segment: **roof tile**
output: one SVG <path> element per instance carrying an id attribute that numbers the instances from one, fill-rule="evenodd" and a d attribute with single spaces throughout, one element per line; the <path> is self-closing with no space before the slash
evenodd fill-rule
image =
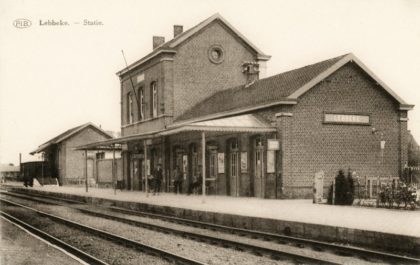
<path id="1" fill-rule="evenodd" d="M 185 120 L 211 114 L 234 110 L 266 104 L 272 103 L 281 100 L 286 100 L 288 96 L 333 65 L 348 54 L 330 59 L 300 68 L 259 80 L 249 86 L 242 85 L 218 92 L 200 102 L 182 114 L 176 121 Z"/>

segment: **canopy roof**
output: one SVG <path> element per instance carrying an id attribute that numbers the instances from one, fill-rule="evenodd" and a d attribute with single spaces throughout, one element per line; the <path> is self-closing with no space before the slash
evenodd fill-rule
<path id="1" fill-rule="evenodd" d="M 224 118 L 210 120 L 183 124 L 171 126 L 169 130 L 161 133 L 161 135 L 167 135 L 174 134 L 185 131 L 200 131 L 223 132 L 272 132 L 276 131 L 276 128 L 269 125 L 267 123 L 260 120 L 252 114 L 247 114 L 245 115 L 235 116 Z"/>
<path id="2" fill-rule="evenodd" d="M 86 145 L 80 146 L 76 149 L 83 150 L 102 150 L 116 144 L 126 143 L 130 141 L 150 139 L 158 137 L 166 136 L 188 131 L 217 132 L 241 132 L 246 133 L 250 132 L 259 133 L 275 132 L 276 128 L 259 119 L 255 116 L 251 114 L 242 115 L 229 117 L 204 121 L 178 124 L 174 124 L 165 129 L 160 131 L 150 132 L 139 134 L 108 140 L 93 143 Z"/>

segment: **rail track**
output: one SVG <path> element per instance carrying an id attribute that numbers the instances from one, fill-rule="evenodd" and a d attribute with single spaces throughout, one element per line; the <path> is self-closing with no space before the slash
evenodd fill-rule
<path id="1" fill-rule="evenodd" d="M 139 211 L 135 211 L 117 207 L 107 207 L 113 211 L 133 215 L 141 216 L 163 220 L 171 222 L 215 231 L 219 231 L 250 238 L 275 242 L 281 244 L 291 244 L 301 248 L 309 248 L 318 251 L 329 251 L 341 256 L 353 256 L 358 257 L 364 260 L 370 260 L 375 259 L 398 264 L 420 264 L 420 258 L 412 257 L 373 250 L 351 246 L 335 244 L 326 242 L 289 236 L 264 232 L 246 229 L 237 228 L 198 221 L 181 218 L 150 213 Z"/>
<path id="2" fill-rule="evenodd" d="M 0 199 L 2 203 L 13 206 L 23 208 L 44 217 L 46 217 L 52 220 L 77 229 L 105 239 L 110 241 L 142 252 L 153 256 L 157 256 L 169 261 L 178 264 L 200 265 L 204 265 L 204 263 L 185 257 L 154 247 L 132 240 L 127 239 L 115 234 L 111 233 L 88 226 L 60 217 L 8 200 Z M 2 210 L 1 209 L 0 214 L 11 221 L 18 222 L 22 226 L 28 229 L 32 232 L 56 245 L 57 245 L 90 264 L 108 264 L 50 235 L 16 218 Z"/>
<path id="3" fill-rule="evenodd" d="M 383 252 L 348 246 L 339 245 L 320 241 L 305 239 L 282 235 L 244 229 L 230 227 L 175 217 L 137 211 L 134 211 L 116 207 L 108 207 L 109 210 L 120 213 L 150 218 L 159 219 L 165 221 L 208 230 L 221 232 L 264 241 L 270 241 L 274 243 L 291 245 L 316 251 L 329 252 L 342 256 L 350 256 L 369 261 L 382 261 L 390 263 L 420 264 L 420 259 Z M 326 260 L 320 260 L 319 258 L 303 257 L 299 255 L 290 253 L 276 252 L 271 249 L 263 248 L 254 245 L 244 244 L 238 241 L 224 240 L 226 239 L 171 228 L 146 222 L 137 221 L 101 212 L 78 208 L 83 213 L 116 221 L 149 229 L 178 235 L 200 241 L 205 241 L 210 243 L 241 250 L 245 250 L 250 251 L 258 255 L 267 255 L 276 259 L 282 256 L 286 256 L 295 260 L 304 261 L 307 263 L 336 263 Z M 9 193 L 9 195 L 23 198 L 36 200 L 42 203 L 51 203 L 44 194 L 43 199 L 33 198 L 23 194 Z"/>
<path id="4" fill-rule="evenodd" d="M 36 235 L 61 249 L 68 253 L 69 253 L 82 260 L 89 264 L 100 265 L 104 265 L 108 263 L 96 258 L 80 249 L 70 245 L 56 237 L 53 236 L 25 222 L 24 222 L 1 210 L 0 211 L 0 215 L 14 224 L 22 227 L 31 233 Z"/>

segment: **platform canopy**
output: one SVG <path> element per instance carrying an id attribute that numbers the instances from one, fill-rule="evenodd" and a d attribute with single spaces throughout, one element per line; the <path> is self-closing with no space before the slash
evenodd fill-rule
<path id="1" fill-rule="evenodd" d="M 83 150 L 105 150 L 117 144 L 121 144 L 133 141 L 150 139 L 165 136 L 191 131 L 208 132 L 227 132 L 250 133 L 261 133 L 276 132 L 276 128 L 259 119 L 255 115 L 249 114 L 234 116 L 223 118 L 201 121 L 180 123 L 176 123 L 163 130 L 139 134 L 113 139 L 102 141 L 80 146 L 76 149 Z"/>
<path id="2" fill-rule="evenodd" d="M 169 127 L 169 129 L 159 134 L 164 135 L 169 135 L 178 133 L 186 131 L 193 131 L 216 132 L 258 132 L 262 133 L 267 132 L 275 132 L 277 128 L 270 126 L 270 125 L 251 114 L 246 114 L 244 115 L 234 116 L 225 118 L 215 119 L 210 120 L 187 123 L 179 125 L 175 124 Z"/>

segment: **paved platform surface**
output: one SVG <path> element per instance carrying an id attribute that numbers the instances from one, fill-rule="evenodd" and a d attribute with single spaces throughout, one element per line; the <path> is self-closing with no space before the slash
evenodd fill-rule
<path id="1" fill-rule="evenodd" d="M 115 195 L 114 190 L 110 189 L 89 188 L 88 192 L 85 191 L 85 187 L 59 186 L 45 186 L 28 188 L 53 192 L 59 192 L 78 195 L 104 198 L 125 201 L 129 201 L 199 210 L 266 218 L 270 218 L 282 220 L 324 225 L 357 229 L 418 237 L 420 238 L 420 211 L 401 210 L 393 209 L 359 207 L 355 206 L 335 206 L 329 205 L 313 204 L 311 200 L 280 200 L 221 196 L 206 196 L 204 204 L 201 195 L 179 195 L 166 193 L 162 193 L 158 195 L 146 194 L 142 192 L 134 191 L 123 191 L 117 190 Z M 18 186 L 22 187 L 23 185 L 19 183 Z M 17 185 L 8 183 L 7 185 Z"/>

